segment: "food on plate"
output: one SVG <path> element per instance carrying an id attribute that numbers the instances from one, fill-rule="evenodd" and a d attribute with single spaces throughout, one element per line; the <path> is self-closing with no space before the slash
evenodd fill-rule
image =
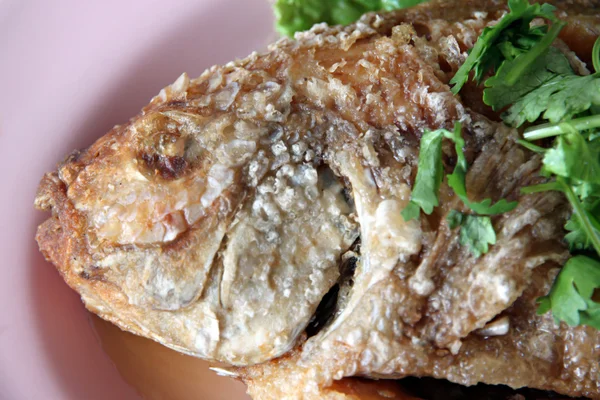
<path id="1" fill-rule="evenodd" d="M 596 296 L 600 283 L 598 203 L 600 100 L 599 18 L 593 2 L 558 3 L 556 8 L 523 0 L 447 2 L 433 1 L 407 10 L 366 14 L 354 25 L 329 27 L 323 24 L 272 45 L 267 52 L 210 69 L 194 80 L 185 75 L 159 93 L 134 119 L 116 127 L 86 150 L 74 152 L 42 180 L 35 204 L 53 215 L 38 228 L 39 247 L 91 311 L 125 329 L 187 354 L 232 365 L 218 370 L 246 381 L 253 398 L 345 398 L 332 384 L 345 377 L 396 378 L 425 375 L 471 386 L 479 382 L 549 390 L 566 395 L 600 398 L 600 306 Z"/>

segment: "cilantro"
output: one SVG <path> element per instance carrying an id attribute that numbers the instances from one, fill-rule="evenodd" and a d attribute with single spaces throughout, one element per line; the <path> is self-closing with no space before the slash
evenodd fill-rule
<path id="1" fill-rule="evenodd" d="M 526 121 L 532 122 L 536 120 L 542 115 L 544 119 L 554 123 L 571 118 L 588 110 L 593 106 L 600 106 L 600 73 L 586 76 L 568 75 L 557 75 L 522 97 L 512 105 L 503 118 L 507 124 L 517 127 Z"/>
<path id="2" fill-rule="evenodd" d="M 465 142 L 461 135 L 461 124 L 456 122 L 453 132 L 443 129 L 424 133 L 421 139 L 417 174 L 411 195 L 411 200 L 402 212 L 403 218 L 407 221 L 418 217 L 421 209 L 426 214 L 431 214 L 434 208 L 439 205 L 439 188 L 441 184 L 443 175 L 442 152 L 442 138 L 451 139 L 455 144 L 457 156 L 457 163 L 453 173 L 447 176 L 448 184 L 467 207 L 481 215 L 466 215 L 454 210 L 450 212 L 447 218 L 452 229 L 460 226 L 459 240 L 460 244 L 468 247 L 474 256 L 478 257 L 482 254 L 487 253 L 489 244 L 494 244 L 496 240 L 496 235 L 489 217 L 482 215 L 492 215 L 507 212 L 515 208 L 518 202 L 508 202 L 503 199 L 492 205 L 490 199 L 486 199 L 481 202 L 473 202 L 468 199 L 465 181 L 467 169 L 467 162 L 463 150 Z"/>
<path id="3" fill-rule="evenodd" d="M 351 23 L 359 19 L 362 14 L 372 11 L 386 10 L 387 11 L 404 8 L 411 7 L 427 0 L 276 0 L 274 6 L 274 11 L 276 18 L 276 29 L 282 34 L 292 37 L 295 32 L 302 31 L 309 29 L 316 23 L 325 22 L 329 24 L 335 25 L 339 24 L 344 25 Z"/>
<path id="4" fill-rule="evenodd" d="M 463 148 L 465 144 L 461 134 L 461 125 L 456 123 L 453 132 L 446 131 L 446 137 L 452 139 L 455 144 L 455 149 L 457 156 L 457 162 L 452 174 L 448 175 L 448 184 L 465 205 L 479 215 L 466 215 L 454 210 L 449 213 L 447 217 L 451 230 L 460 226 L 459 239 L 459 244 L 466 246 L 476 258 L 488 252 L 488 244 L 496 244 L 496 235 L 490 217 L 484 215 L 492 215 L 499 214 L 510 211 L 517 206 L 517 202 L 507 202 L 504 198 L 492 205 L 490 199 L 486 199 L 480 202 L 473 202 L 468 199 L 466 185 L 467 162 L 464 153 Z"/>
<path id="5" fill-rule="evenodd" d="M 594 129 L 600 127 L 600 115 L 594 115 L 592 116 L 579 118 L 571 120 L 566 123 L 550 124 L 552 123 L 541 124 L 525 129 L 524 134 L 524 138 L 531 141 L 559 135 L 570 132 L 577 131 L 584 131 Z M 589 138 L 592 139 L 598 137 L 598 133 L 593 131 Z"/>
<path id="6" fill-rule="evenodd" d="M 571 186 L 566 183 L 563 178 L 558 177 L 557 182 L 563 186 L 563 191 L 568 200 L 573 208 L 573 215 L 571 219 L 570 229 L 578 228 L 576 238 L 572 236 L 571 239 L 574 245 L 581 242 L 585 243 L 586 248 L 593 247 L 598 255 L 600 253 L 600 236 L 598 233 L 598 224 L 597 217 L 591 214 L 590 211 L 593 211 L 593 208 L 588 209 L 581 201 L 574 192 Z"/>
<path id="7" fill-rule="evenodd" d="M 417 174 L 411 195 L 411 199 L 409 204 L 402 212 L 403 218 L 407 221 L 411 219 L 418 218 L 420 208 L 428 215 L 432 213 L 434 207 L 438 206 L 439 203 L 438 194 L 443 175 L 443 167 L 441 157 L 441 145 L 445 130 L 441 129 L 440 130 L 425 132 L 422 137 L 420 143 L 420 149 Z"/>
<path id="8" fill-rule="evenodd" d="M 495 110 L 499 110 L 520 100 L 525 95 L 536 89 L 542 85 L 547 83 L 560 74 L 572 74 L 571 66 L 565 56 L 557 49 L 552 47 L 543 53 L 532 65 L 526 72 L 518 83 L 510 85 L 507 81 L 507 75 L 511 72 L 510 65 L 504 63 L 495 75 L 486 80 L 483 98 L 485 104 L 489 105 Z M 511 124 L 508 120 L 507 123 Z"/>
<path id="9" fill-rule="evenodd" d="M 439 203 L 438 194 L 443 175 L 443 167 L 441 159 L 441 144 L 444 137 L 454 141 L 457 155 L 457 162 L 453 173 L 447 176 L 449 186 L 453 189 L 455 193 L 463 202 L 467 206 L 478 214 L 487 215 L 494 215 L 510 211 L 516 207 L 517 202 L 508 202 L 503 199 L 492 205 L 490 199 L 486 199 L 480 202 L 473 202 L 468 199 L 465 180 L 468 167 L 463 150 L 465 143 L 461 135 L 461 123 L 456 123 L 453 132 L 443 129 L 427 132 L 421 137 L 417 174 L 411 195 L 411 200 L 402 212 L 403 218 L 407 221 L 418 217 L 421 208 L 428 216 Z"/>
<path id="10" fill-rule="evenodd" d="M 508 75 L 509 83 L 514 84 L 525 72 L 531 63 L 550 46 L 562 26 L 553 14 L 554 7 L 547 4 L 542 5 L 536 4 L 530 5 L 527 0 L 508 0 L 509 11 L 495 26 L 485 28 L 472 49 L 464 63 L 450 82 L 453 86 L 452 91 L 456 94 L 468 80 L 470 71 L 474 71 L 474 80 L 479 83 L 487 72 L 491 70 L 497 70 L 507 59 L 513 61 Z M 557 23 L 548 31 L 544 33 L 544 28 L 530 28 L 531 21 L 539 17 Z"/>
<path id="11" fill-rule="evenodd" d="M 600 216 L 600 201 L 589 204 L 584 204 L 582 208 L 584 213 L 584 221 L 575 212 L 565 225 L 565 229 L 570 232 L 565 237 L 565 239 L 569 244 L 571 250 L 593 250 L 593 242 L 592 238 L 600 238 L 600 223 L 596 216 Z M 592 234 L 588 235 L 586 228 L 585 219 L 587 219 L 592 229 Z"/>
<path id="12" fill-rule="evenodd" d="M 551 45 L 558 35 L 561 29 L 564 27 L 565 23 L 561 22 L 555 22 L 544 36 L 538 38 L 538 41 L 531 48 L 524 52 L 516 53 L 515 58 L 508 58 L 500 66 L 497 70 L 496 74 L 493 78 L 497 76 L 502 76 L 506 84 L 513 86 L 527 74 L 531 66 L 544 54 L 548 51 Z M 486 86 L 493 86 L 494 80 L 490 82 L 486 81 Z"/>
<path id="13" fill-rule="evenodd" d="M 541 298 L 537 314 L 542 314 L 552 310 L 553 315 L 557 321 L 564 321 L 571 326 L 581 324 L 593 326 L 600 330 L 600 305 L 590 300 L 594 290 L 600 288 L 600 263 L 592 258 L 581 255 L 577 255 L 568 261 L 559 274 L 548 296 Z M 584 204 L 564 177 L 558 176 L 556 181 L 525 188 L 521 191 L 525 193 L 531 193 L 549 190 L 555 190 L 563 192 L 573 207 L 573 214 L 565 226 L 566 230 L 571 231 L 565 237 L 572 250 L 579 250 L 592 249 L 596 251 L 596 258 L 600 251 L 600 224 L 598 220 L 599 203 L 591 204 Z"/>
<path id="14" fill-rule="evenodd" d="M 480 202 L 473 202 L 468 199 L 466 187 L 467 162 L 463 150 L 465 143 L 461 135 L 461 126 L 457 123 L 452 133 L 448 132 L 447 135 L 454 141 L 457 158 L 457 162 L 454 170 L 452 174 L 448 176 L 448 183 L 458 197 L 462 200 L 465 205 L 478 214 L 485 215 L 494 215 L 504 213 L 510 211 L 518 205 L 517 201 L 507 202 L 504 198 L 492 205 L 490 199 L 485 199 Z"/>
<path id="15" fill-rule="evenodd" d="M 558 275 L 549 294 L 539 299 L 538 314 L 543 314 L 551 310 L 554 317 L 557 321 L 565 321 L 569 326 L 588 325 L 600 330 L 600 304 L 592 299 L 595 290 L 600 287 L 600 263 L 589 257 L 579 255 L 569 259 Z"/>
<path id="16" fill-rule="evenodd" d="M 450 229 L 454 229 L 462 225 L 465 216 L 466 215 L 456 210 L 451 210 L 448 214 L 446 218 L 448 222 Z"/>
<path id="17" fill-rule="evenodd" d="M 541 192 L 550 190 L 563 192 L 573 208 L 573 215 L 567 223 L 569 231 L 576 232 L 570 239 L 573 245 L 578 246 L 578 243 L 586 243 L 585 248 L 593 248 L 600 255 L 600 235 L 598 234 L 600 226 L 597 216 L 590 213 L 596 209 L 596 207 L 584 204 L 576 194 L 571 185 L 563 178 L 559 176 L 555 181 L 523 188 L 521 192 L 525 194 Z"/>
<path id="18" fill-rule="evenodd" d="M 500 83 L 493 90 L 486 88 L 484 92 L 484 102 L 496 109 L 513 104 L 502 116 L 505 123 L 515 127 L 522 125 L 525 121 L 533 122 L 541 116 L 552 123 L 558 123 L 592 111 L 600 106 L 600 71 L 596 68 L 600 68 L 600 37 L 595 42 L 592 57 L 596 73 L 585 76 L 579 76 L 575 74 L 568 64 L 566 57 L 556 49 L 550 49 L 545 57 L 539 57 L 522 81 L 513 87 L 507 88 Z M 497 74 L 485 82 L 502 82 L 503 78 L 498 70 Z"/>
<path id="19" fill-rule="evenodd" d="M 459 238 L 459 243 L 468 248 L 475 257 L 479 257 L 483 254 L 487 253 L 489 249 L 488 244 L 496 244 L 496 235 L 489 216 L 466 215 L 453 209 L 447 216 L 450 228 L 453 229 L 460 227 Z"/>
<path id="20" fill-rule="evenodd" d="M 556 175 L 576 180 L 600 184 L 600 168 L 599 151 L 579 133 L 575 132 L 560 136 L 555 141 L 555 146 L 546 151 L 544 157 L 543 162 L 545 170 Z"/>
<path id="21" fill-rule="evenodd" d="M 551 190 L 563 192 L 574 211 L 564 227 L 567 232 L 565 239 L 572 252 L 582 251 L 587 253 L 574 255 L 561 270 L 548 296 L 541 298 L 538 313 L 552 312 L 556 321 L 564 321 L 570 325 L 589 325 L 600 329 L 600 303 L 591 300 L 595 290 L 600 289 L 600 38 L 595 42 L 592 57 L 595 73 L 587 76 L 576 76 L 565 54 L 551 46 L 566 23 L 559 21 L 553 14 L 554 7 L 537 4 L 531 5 L 525 0 L 509 0 L 510 11 L 496 26 L 484 29 L 463 65 L 451 81 L 454 94 L 465 84 L 472 70 L 475 82 L 480 83 L 485 74 L 493 73 L 484 83 L 483 102 L 496 110 L 506 110 L 502 115 L 503 122 L 514 127 L 543 118 L 547 123 L 525 129 L 521 144 L 530 150 L 544 155 L 541 175 L 554 180 L 522 189 L 522 193 L 533 193 Z M 460 227 L 460 242 L 482 253 L 487 251 L 487 245 L 496 241 L 489 221 L 489 228 L 481 216 L 467 216 L 454 212 L 447 217 L 451 227 Z M 502 200 L 492 206 L 489 198 L 478 204 L 468 201 L 465 184 L 466 162 L 462 153 L 463 140 L 455 129 L 454 138 L 458 160 L 453 174 L 448 177 L 448 183 L 467 206 L 477 213 L 488 215 L 508 210 L 510 204 Z M 555 136 L 553 147 L 545 148 L 529 141 Z M 530 22 L 538 16 L 551 24 L 531 28 Z M 469 217 L 478 218 L 468 232 L 466 228 Z"/>

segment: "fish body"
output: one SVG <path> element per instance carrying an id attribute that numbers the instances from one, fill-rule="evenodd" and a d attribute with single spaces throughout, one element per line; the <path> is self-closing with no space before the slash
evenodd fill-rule
<path id="1" fill-rule="evenodd" d="M 42 180 L 35 206 L 53 213 L 38 229 L 39 247 L 91 311 L 127 330 L 188 354 L 233 365 L 255 398 L 326 398 L 331 382 L 350 376 L 397 378 L 410 375 L 445 378 L 468 386 L 480 382 L 532 387 L 600 399 L 600 334 L 592 328 L 556 325 L 550 315 L 535 315 L 535 298 L 546 294 L 569 253 L 562 239 L 570 210 L 562 195 L 551 192 L 521 195 L 520 188 L 540 182 L 541 157 L 518 145 L 518 133 L 497 121 L 497 116 L 482 104 L 479 89 L 467 86 L 459 98 L 451 93 L 448 83 L 483 29 L 504 15 L 505 5 L 497 1 L 456 3 L 434 2 L 405 11 L 367 15 L 348 27 L 316 26 L 292 40 L 282 38 L 266 52 L 210 69 L 194 80 L 184 74 L 127 123 L 116 127 L 87 149 L 72 154 Z M 459 244 L 457 229 L 451 229 L 446 219 L 451 210 L 467 211 L 446 183 L 442 183 L 439 207 L 430 215 L 406 222 L 400 213 L 408 204 L 416 173 L 420 138 L 426 130 L 451 129 L 456 121 L 462 124 L 468 163 L 467 185 L 470 199 L 519 200 L 517 209 L 492 218 L 498 241 L 480 258 Z M 315 322 L 317 307 L 333 287 L 337 290 L 332 311 L 308 339 L 307 327 Z M 579 44 L 583 55 L 597 33 L 597 19 L 582 17 Z M 592 14 L 583 2 L 559 12 L 562 19 Z M 442 144 L 444 170 L 450 172 L 457 158 L 452 145 Z"/>

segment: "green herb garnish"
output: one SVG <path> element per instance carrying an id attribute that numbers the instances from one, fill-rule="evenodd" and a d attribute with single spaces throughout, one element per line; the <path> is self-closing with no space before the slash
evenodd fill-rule
<path id="1" fill-rule="evenodd" d="M 565 321 L 569 326 L 588 325 L 600 330 L 600 304 L 592 299 L 594 293 L 600 286 L 600 262 L 587 256 L 579 255 L 573 257 L 564 265 L 548 295 L 539 299 L 538 315 L 551 311 L 556 321 Z"/>
<path id="2" fill-rule="evenodd" d="M 594 250 L 594 246 L 598 244 L 600 237 L 600 223 L 597 218 L 600 214 L 600 202 L 598 200 L 590 204 L 582 204 L 581 208 L 583 213 L 583 217 L 579 217 L 575 212 L 566 223 L 565 228 L 569 232 L 565 237 L 565 239 L 569 244 L 571 250 Z"/>
<path id="3" fill-rule="evenodd" d="M 538 129 L 532 128 L 525 134 L 525 138 L 534 139 L 541 136 L 548 137 L 552 131 L 557 135 L 552 148 L 543 149 L 543 173 L 555 181 L 521 189 L 523 193 L 530 193 L 551 190 L 563 192 L 574 211 L 564 227 L 568 232 L 565 239 L 574 255 L 561 270 L 549 295 L 541 299 L 538 313 L 551 311 L 556 321 L 563 321 L 570 325 L 589 325 L 600 329 L 600 305 L 591 300 L 594 290 L 600 288 L 600 208 L 600 141 L 597 130 L 578 130 L 576 126 L 587 128 L 595 125 L 600 116 L 586 117 L 583 122 L 579 119 L 550 125 L 546 124 Z M 577 255 L 577 251 L 585 251 L 586 255 Z"/>
<path id="4" fill-rule="evenodd" d="M 535 61 L 538 55 L 543 53 L 550 45 L 560 30 L 561 24 L 557 23 L 555 28 L 548 30 L 544 27 L 530 27 L 531 21 L 536 18 L 543 18 L 554 22 L 558 21 L 553 13 L 554 7 L 547 4 L 542 5 L 536 4 L 530 5 L 527 0 L 509 0 L 508 3 L 510 11 L 495 26 L 485 28 L 470 52 L 465 62 L 457 72 L 450 82 L 453 86 L 452 91 L 456 94 L 468 80 L 470 72 L 474 71 L 474 79 L 478 84 L 489 70 L 497 71 L 506 59 L 511 63 L 505 68 L 506 82 L 511 85 L 517 82 L 526 71 L 529 65 Z"/>
<path id="5" fill-rule="evenodd" d="M 453 173 L 447 176 L 448 184 L 467 207 L 476 213 L 482 215 L 495 215 L 510 211 L 518 205 L 517 201 L 507 202 L 504 198 L 492 205 L 490 199 L 485 199 L 480 202 L 473 202 L 467 197 L 466 176 L 468 167 L 463 148 L 465 144 L 461 134 L 461 123 L 456 123 L 452 131 L 441 129 L 424 133 L 420 143 L 420 149 L 417 174 L 411 195 L 411 201 L 402 213 L 405 220 L 409 220 L 418 217 L 420 208 L 428 216 L 439 203 L 438 196 L 439 188 L 442 181 L 442 173 L 443 167 L 441 157 L 441 144 L 444 137 L 453 141 L 455 145 L 457 160 Z"/>
<path id="6" fill-rule="evenodd" d="M 379 11 L 383 10 L 388 11 L 411 7 L 423 2 L 427 0 L 277 0 L 274 5 L 274 10 L 276 18 L 276 27 L 277 31 L 284 35 L 292 37 L 295 32 L 302 31 L 309 29 L 316 23 L 325 22 L 331 25 L 346 25 L 359 19 L 362 14 L 372 11 Z"/>
<path id="7" fill-rule="evenodd" d="M 411 195 L 411 200 L 402 212 L 403 218 L 407 221 L 418 217 L 421 208 L 428 216 L 439 203 L 439 189 L 443 176 L 443 166 L 441 156 L 441 146 L 444 135 L 447 131 L 443 129 L 425 132 L 421 138 L 417 173 Z"/>
<path id="8" fill-rule="evenodd" d="M 452 230 L 460 226 L 459 239 L 459 243 L 468 248 L 475 257 L 479 257 L 483 254 L 487 253 L 489 249 L 488 244 L 496 244 L 496 234 L 489 216 L 483 216 L 464 214 L 453 209 L 447 216 L 449 226 Z"/>
<path id="9" fill-rule="evenodd" d="M 466 175 L 468 167 L 463 148 L 465 144 L 461 134 L 461 124 L 456 122 L 453 131 L 441 129 L 424 133 L 421 139 L 417 174 L 411 195 L 411 200 L 402 212 L 403 218 L 407 221 L 418 217 L 421 209 L 427 215 L 431 214 L 434 208 L 439 205 L 439 189 L 443 178 L 442 150 L 442 138 L 454 141 L 457 157 L 457 162 L 452 174 L 447 175 L 447 182 L 464 204 L 478 215 L 465 215 L 454 210 L 448 215 L 448 220 L 452 229 L 460 226 L 459 242 L 469 248 L 474 256 L 478 257 L 488 251 L 488 244 L 495 244 L 496 237 L 490 218 L 483 215 L 494 215 L 510 211 L 517 206 L 517 202 L 508 202 L 503 199 L 492 205 L 490 199 L 486 199 L 480 202 L 473 202 L 468 199 L 466 185 Z"/>
<path id="10" fill-rule="evenodd" d="M 553 81 L 557 76 L 573 74 L 570 64 L 564 55 L 557 49 L 552 47 L 542 54 L 523 75 L 521 79 L 514 84 L 509 84 L 506 79 L 506 75 L 510 68 L 504 68 L 504 63 L 495 75 L 491 77 L 485 82 L 486 86 L 483 96 L 484 102 L 495 110 L 500 110 L 508 105 L 515 104 L 523 100 L 525 96 L 531 93 L 542 85 L 547 84 L 551 87 Z M 530 98 L 531 102 L 526 103 L 529 107 L 533 106 L 537 103 L 535 98 Z M 514 125 L 516 126 L 521 125 L 522 121 Z"/>
<path id="11" fill-rule="evenodd" d="M 524 194 L 551 190 L 563 192 L 574 211 L 565 226 L 565 239 L 574 255 L 560 272 L 549 294 L 541 299 L 538 313 L 552 312 L 555 319 L 571 325 L 589 325 L 600 329 L 600 304 L 592 299 L 595 291 L 600 289 L 600 37 L 595 43 L 592 53 L 595 74 L 580 77 L 573 70 L 566 56 L 551 44 L 565 24 L 555 17 L 551 6 L 535 4 L 531 5 L 525 0 L 509 0 L 510 12 L 495 26 L 484 30 L 463 65 L 452 80 L 454 93 L 458 92 L 474 70 L 474 80 L 479 84 L 487 73 L 491 76 L 484 82 L 483 101 L 495 110 L 507 109 L 501 116 L 505 123 L 514 127 L 540 120 L 547 122 L 526 129 L 521 144 L 532 151 L 543 154 L 543 167 L 541 173 L 549 182 L 521 189 Z M 530 141 L 555 137 L 553 145 L 547 149 Z M 539 16 L 551 24 L 532 27 L 530 22 Z M 476 238 L 486 237 L 491 240 L 490 234 L 478 227 Z M 464 220 L 453 214 L 451 224 L 456 225 Z M 457 194 L 464 193 L 457 183 L 452 187 Z M 482 215 L 482 210 L 470 207 Z M 464 168 L 458 172 L 464 175 Z"/>
<path id="12" fill-rule="evenodd" d="M 571 74 L 558 74 L 543 83 L 523 96 L 510 107 L 503 117 L 504 121 L 511 126 L 518 127 L 526 121 L 532 122 L 537 120 L 540 116 L 544 119 L 554 123 L 570 119 L 587 111 L 593 106 L 600 106 L 600 74 L 581 76 L 575 75 L 571 70 Z M 561 54 L 557 54 L 562 59 L 567 59 Z"/>
<path id="13" fill-rule="evenodd" d="M 576 75 L 565 55 L 551 45 L 565 24 L 554 16 L 552 6 L 535 4 L 531 5 L 525 0 L 511 0 L 509 4 L 510 12 L 495 26 L 484 30 L 467 59 L 451 81 L 454 94 L 458 92 L 467 79 L 470 71 L 474 70 L 474 79 L 479 83 L 487 72 L 495 73 L 485 81 L 483 96 L 484 103 L 499 111 L 508 105 L 512 105 L 503 115 L 503 121 L 514 127 L 520 127 L 525 121 L 534 122 L 541 117 L 553 123 L 570 119 L 576 116 L 580 116 L 594 107 L 600 106 L 600 75 L 597 70 L 594 75 L 582 76 Z M 531 20 L 539 16 L 553 23 L 549 25 L 530 27 Z M 600 44 L 596 42 L 593 52 L 594 67 L 599 67 L 598 56 L 600 52 Z"/>
<path id="14" fill-rule="evenodd" d="M 448 175 L 448 184 L 454 191 L 457 196 L 461 199 L 464 204 L 476 213 L 482 215 L 494 215 L 504 213 L 512 210 L 519 204 L 515 201 L 507 202 L 504 198 L 492 205 L 490 199 L 485 199 L 480 202 L 474 202 L 469 200 L 467 194 L 466 184 L 467 162 L 464 153 L 463 148 L 465 144 L 461 134 L 461 128 L 460 124 L 456 124 L 452 133 L 448 132 L 450 138 L 454 141 L 457 158 L 457 162 L 452 174 Z"/>

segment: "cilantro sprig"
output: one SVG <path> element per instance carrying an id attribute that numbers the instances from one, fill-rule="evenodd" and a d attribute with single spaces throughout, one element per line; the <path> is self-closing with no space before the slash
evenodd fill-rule
<path id="1" fill-rule="evenodd" d="M 496 235 L 490 216 L 481 216 L 461 213 L 456 210 L 451 210 L 447 217 L 450 229 L 460 228 L 459 235 L 459 243 L 468 248 L 475 257 L 479 257 L 483 254 L 487 253 L 489 249 L 489 244 L 496 244 Z"/>
<path id="2" fill-rule="evenodd" d="M 452 174 L 448 175 L 448 184 L 467 207 L 479 215 L 496 215 L 511 211 L 517 206 L 518 202 L 507 202 L 504 198 L 491 205 L 491 199 L 485 199 L 480 202 L 474 202 L 468 199 L 466 185 L 467 161 L 463 149 L 465 142 L 461 134 L 461 126 L 457 122 L 452 133 L 448 132 L 447 136 L 453 140 L 457 157 L 456 165 Z"/>
<path id="3" fill-rule="evenodd" d="M 547 191 L 558 191 L 563 193 L 574 211 L 565 226 L 566 234 L 565 239 L 574 255 L 561 270 L 549 294 L 541 299 L 538 314 L 551 311 L 556 321 L 563 321 L 570 325 L 589 325 L 600 329 L 600 304 L 592 300 L 593 291 L 600 288 L 600 200 L 600 139 L 596 130 L 578 131 L 575 126 L 586 127 L 595 126 L 600 118 L 600 114 L 575 123 L 567 122 L 550 125 L 546 124 L 538 130 L 531 128 L 524 138 L 548 137 L 549 132 L 556 132 L 557 136 L 551 149 L 538 148 L 543 154 L 543 174 L 554 179 L 549 182 L 521 189 L 524 194 Z M 585 255 L 578 253 L 583 251 Z"/>
<path id="4" fill-rule="evenodd" d="M 546 19 L 553 22 L 551 26 L 544 25 L 530 28 L 531 32 L 541 29 L 548 32 L 543 36 L 530 35 L 530 39 L 537 42 L 524 52 L 503 52 L 506 56 L 494 69 L 494 74 L 484 82 L 483 101 L 497 111 L 511 105 L 502 115 L 503 120 L 509 125 L 517 128 L 527 122 L 534 122 L 541 118 L 552 123 L 557 123 L 575 118 L 593 114 L 592 109 L 600 107 L 600 41 L 595 43 L 592 53 L 592 59 L 597 73 L 585 76 L 576 75 L 567 58 L 561 51 L 551 45 L 565 24 L 548 15 Z M 514 28 L 508 27 L 499 35 L 514 36 Z M 510 47 L 514 44 L 504 42 L 496 46 Z M 493 28 L 500 27 L 500 23 Z M 523 2 L 527 0 L 514 0 Z"/>
<path id="5" fill-rule="evenodd" d="M 511 106 L 503 116 L 504 121 L 511 126 L 518 127 L 527 121 L 534 122 L 540 117 L 553 123 L 567 120 L 590 110 L 592 106 L 600 106 L 600 74 L 581 76 L 575 75 L 571 69 L 569 73 L 557 74 L 523 96 Z M 560 59 L 566 60 L 565 55 L 557 54 Z"/>
<path id="6" fill-rule="evenodd" d="M 497 71 L 506 60 L 510 62 L 503 73 L 507 75 L 506 82 L 511 85 L 518 81 L 532 62 L 549 47 L 558 34 L 562 25 L 554 15 L 555 8 L 548 4 L 541 5 L 537 4 L 530 5 L 527 0 L 508 0 L 509 12 L 495 26 L 485 28 L 473 47 L 465 61 L 450 82 L 453 86 L 452 90 L 456 95 L 468 80 L 470 72 L 474 72 L 474 79 L 478 84 L 489 70 Z M 543 18 L 555 23 L 551 29 L 529 26 L 534 18 Z"/>
<path id="7" fill-rule="evenodd" d="M 568 260 L 562 269 L 548 295 L 539 299 L 539 307 L 537 311 L 539 315 L 551 311 L 556 320 L 563 321 L 571 326 L 582 325 L 588 325 L 600 330 L 600 303 L 593 300 L 594 293 L 600 286 L 600 262 L 587 256 L 577 255 Z"/>
<path id="8" fill-rule="evenodd" d="M 591 115 L 593 116 L 584 117 L 571 120 L 566 123 L 546 123 L 530 127 L 525 130 L 523 135 L 525 139 L 530 141 L 537 140 L 564 134 L 574 130 L 578 132 L 592 130 L 596 128 L 600 128 L 600 115 Z"/>
<path id="9" fill-rule="evenodd" d="M 449 214 L 448 219 L 451 229 L 460 228 L 459 237 L 459 242 L 469 248 L 474 256 L 477 257 L 488 252 L 488 244 L 494 244 L 496 240 L 496 235 L 488 215 L 495 215 L 510 211 L 517 206 L 517 202 L 507 202 L 504 198 L 492 205 L 491 199 L 485 199 L 480 202 L 471 201 L 467 195 L 466 180 L 468 165 L 463 149 L 465 142 L 461 134 L 462 128 L 461 124 L 457 122 L 452 131 L 441 129 L 425 132 L 421 139 L 417 173 L 411 196 L 411 200 L 402 212 L 403 218 L 407 221 L 418 217 L 421 209 L 428 216 L 439 203 L 439 190 L 443 177 L 442 150 L 442 138 L 450 139 L 454 144 L 457 157 L 456 165 L 452 174 L 447 175 L 447 183 L 466 206 L 478 215 L 463 214 L 456 211 Z"/>
<path id="10" fill-rule="evenodd" d="M 565 23 L 558 20 L 550 6 L 529 3 L 525 0 L 509 0 L 510 11 L 495 26 L 485 29 L 464 63 L 452 80 L 454 94 L 459 92 L 473 70 L 474 79 L 479 85 L 485 75 L 490 76 L 483 84 L 483 102 L 496 110 L 505 110 L 501 116 L 505 123 L 516 128 L 526 123 L 543 122 L 525 129 L 521 145 L 544 156 L 541 174 L 548 182 L 521 189 L 524 194 L 547 191 L 562 191 L 574 211 L 565 226 L 565 239 L 573 255 L 559 273 L 550 292 L 539 300 L 538 313 L 552 312 L 555 319 L 571 325 L 588 325 L 600 329 L 600 303 L 594 300 L 594 292 L 600 290 L 600 37 L 592 49 L 592 58 L 595 74 L 581 76 L 576 74 L 566 56 L 552 44 Z M 534 141 L 555 137 L 551 147 L 544 147 Z M 543 18 L 547 24 L 533 27 L 530 23 L 537 17 Z M 491 236 L 484 235 L 485 230 L 479 229 L 481 235 L 473 237 L 491 240 Z M 484 249 L 485 240 L 469 244 Z M 463 220 L 453 215 L 453 224 Z"/>
<path id="11" fill-rule="evenodd" d="M 484 103 L 490 106 L 495 110 L 500 110 L 507 106 L 523 100 L 525 96 L 544 84 L 551 88 L 555 78 L 559 76 L 572 74 L 572 70 L 568 61 L 558 49 L 552 47 L 547 50 L 533 63 L 529 69 L 524 72 L 520 80 L 514 84 L 509 83 L 506 78 L 510 72 L 510 68 L 504 68 L 504 64 L 499 68 L 498 72 L 486 81 L 483 96 Z M 529 99 L 527 103 L 523 104 L 532 105 L 529 101 L 534 99 Z M 522 121 L 515 125 L 516 126 L 520 125 Z M 514 123 L 506 121 L 511 125 Z"/>
<path id="12" fill-rule="evenodd" d="M 411 195 L 411 199 L 409 203 L 402 212 L 402 216 L 406 221 L 417 218 L 421 209 L 428 215 L 432 213 L 433 209 L 439 205 L 439 200 L 438 195 L 443 176 L 443 166 L 441 157 L 442 145 L 442 139 L 447 131 L 443 129 L 432 131 L 428 131 L 424 133 L 421 139 L 417 173 Z"/>

